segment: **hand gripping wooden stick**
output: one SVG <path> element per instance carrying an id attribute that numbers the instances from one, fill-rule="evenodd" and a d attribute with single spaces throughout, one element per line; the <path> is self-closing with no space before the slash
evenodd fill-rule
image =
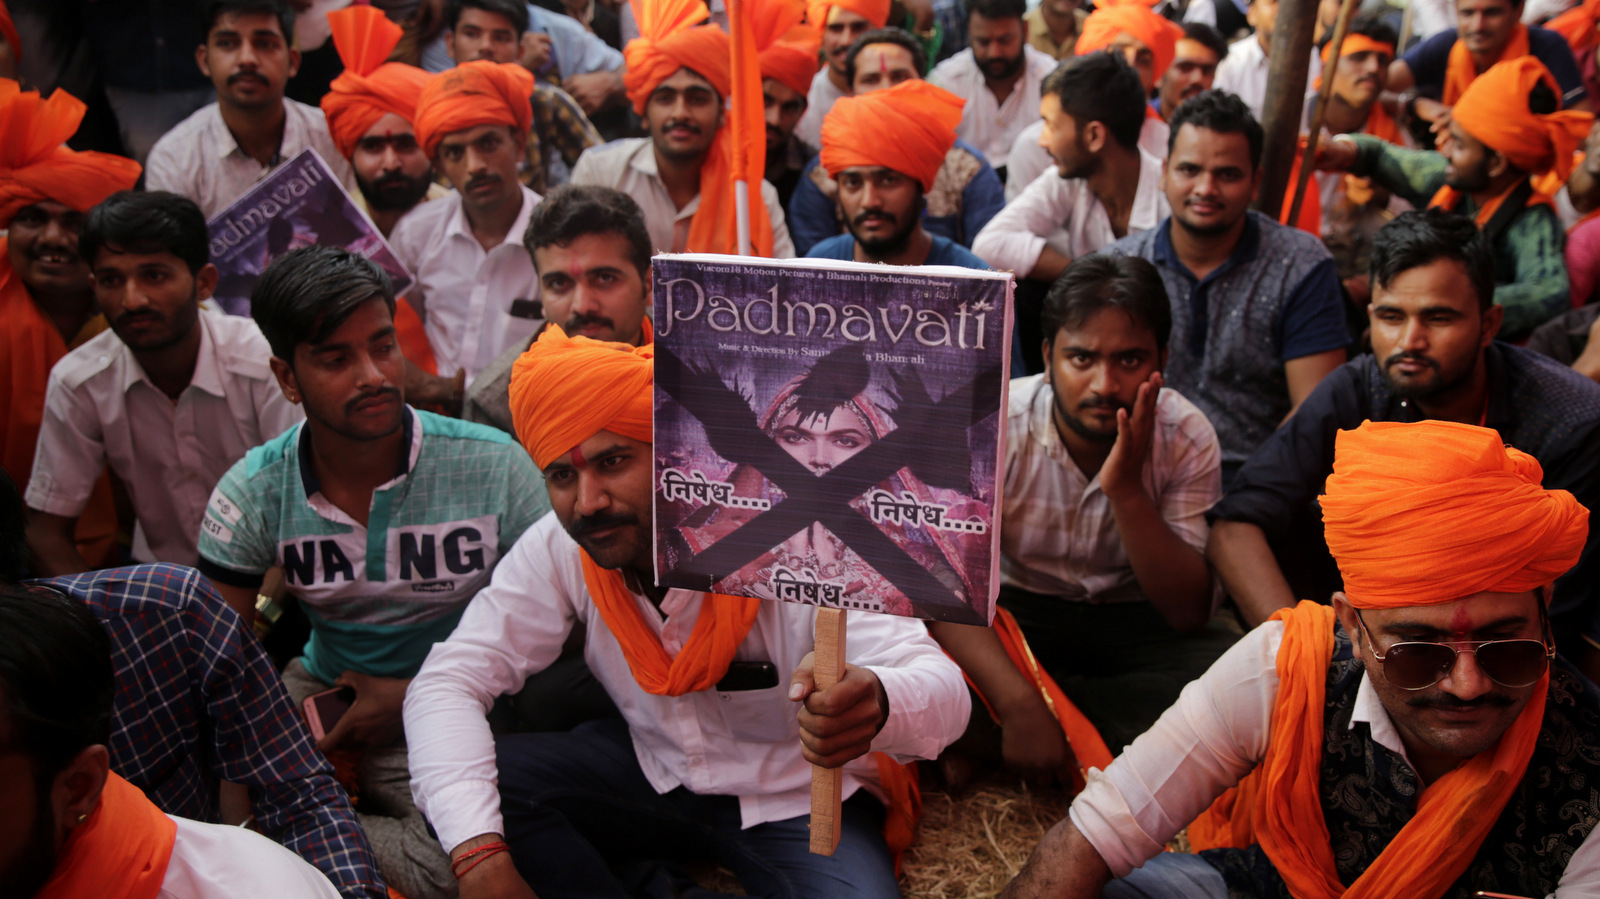
<path id="1" fill-rule="evenodd" d="M 829 768 L 813 765 L 811 790 L 810 847 L 811 853 L 831 856 L 838 846 L 842 791 L 842 768 Z M 820 690 L 829 688 L 842 679 L 846 655 L 846 612 L 840 609 L 819 608 L 816 615 L 814 645 L 813 671 L 815 686 Z"/>

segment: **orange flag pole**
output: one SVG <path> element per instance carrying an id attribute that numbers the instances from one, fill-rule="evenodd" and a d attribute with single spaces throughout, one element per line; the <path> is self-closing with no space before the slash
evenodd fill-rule
<path id="1" fill-rule="evenodd" d="M 764 177 L 766 131 L 759 59 L 747 0 L 727 0 L 731 49 L 732 86 L 730 104 L 731 151 L 735 182 L 735 197 L 738 250 L 741 255 L 751 255 L 750 189 L 759 189 Z"/>

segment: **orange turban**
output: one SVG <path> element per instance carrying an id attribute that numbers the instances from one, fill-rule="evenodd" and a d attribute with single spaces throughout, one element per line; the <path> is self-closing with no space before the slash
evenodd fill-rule
<path id="1" fill-rule="evenodd" d="M 417 104 L 414 126 L 418 140 L 430 158 L 434 156 L 440 141 L 448 134 L 484 125 L 508 125 L 525 136 L 531 129 L 533 116 L 530 98 L 535 88 L 533 74 L 517 63 L 498 63 L 487 60 L 472 60 L 434 75 L 426 83 Z"/>
<path id="2" fill-rule="evenodd" d="M 16 81 L 0 78 L 0 228 L 7 227 L 21 208 L 49 199 L 84 213 L 118 190 L 131 189 L 137 181 L 142 167 L 132 159 L 105 153 L 72 151 L 63 144 L 75 133 L 87 108 L 83 102 L 58 88 L 46 101 L 35 91 L 22 91 Z"/>
<path id="3" fill-rule="evenodd" d="M 1159 81 L 1175 58 L 1177 41 L 1183 36 L 1182 28 L 1152 11 L 1149 7 L 1136 2 L 1112 6 L 1102 6 L 1086 18 L 1076 46 L 1076 54 L 1081 55 L 1110 48 L 1119 34 L 1127 33 L 1149 47 L 1154 58 L 1154 80 Z"/>
<path id="4" fill-rule="evenodd" d="M 1450 422 L 1426 421 L 1417 423 L 1369 423 L 1337 434 L 1334 467 L 1321 500 L 1327 544 L 1338 564 L 1349 600 L 1359 608 L 1388 608 L 1449 602 L 1481 592 L 1519 593 L 1549 584 L 1576 564 L 1588 535 L 1589 512 L 1566 491 L 1543 489 L 1541 465 L 1531 456 L 1505 445 L 1494 430 Z"/>
<path id="5" fill-rule="evenodd" d="M 637 347 L 583 337 L 568 337 L 559 326 L 551 324 L 514 364 L 509 391 L 511 412 L 518 437 L 541 470 L 601 430 L 608 430 L 645 443 L 652 439 L 653 344 Z"/>
<path id="6" fill-rule="evenodd" d="M 930 188 L 956 138 L 955 126 L 961 122 L 964 99 L 922 80 L 914 78 L 887 90 L 838 99 L 822 123 L 820 164 L 835 178 L 841 170 L 856 166 L 882 166 L 918 179 L 926 193 Z"/>
<path id="7" fill-rule="evenodd" d="M 806 17 L 808 22 L 819 32 L 825 28 L 832 7 L 837 7 L 858 14 L 869 21 L 873 28 L 883 28 L 887 24 L 891 5 L 890 0 L 810 0 L 807 5 Z"/>
<path id="8" fill-rule="evenodd" d="M 1590 113 L 1564 109 L 1544 116 L 1529 111 L 1529 91 L 1542 80 L 1559 102 L 1563 92 L 1544 65 L 1531 55 L 1499 62 L 1471 82 L 1452 109 L 1452 117 L 1468 134 L 1505 156 L 1510 163 L 1533 175 L 1534 189 L 1541 194 L 1554 195 L 1565 181 L 1574 164 L 1574 154 L 1582 145 L 1595 116 Z"/>
<path id="9" fill-rule="evenodd" d="M 629 42 L 625 48 L 626 71 L 624 77 L 626 92 L 637 113 L 643 115 L 648 98 L 658 85 L 682 68 L 689 68 L 709 81 L 726 103 L 731 93 L 731 45 L 727 33 L 713 25 L 695 26 L 709 17 L 702 0 L 663 0 L 663 2 L 642 2 L 634 4 L 641 36 Z"/>
<path id="10" fill-rule="evenodd" d="M 803 0 L 757 0 L 748 4 L 762 78 L 773 78 L 801 95 L 808 94 L 811 82 L 820 66 L 820 38 L 817 30 L 798 24 L 805 13 Z"/>
<path id="11" fill-rule="evenodd" d="M 19 61 L 22 57 L 22 49 L 18 32 L 4 0 L 0 0 L 0 38 L 4 38 L 10 47 L 13 59 Z"/>
<path id="12" fill-rule="evenodd" d="M 342 155 L 350 157 L 361 137 L 384 115 L 394 113 L 410 123 L 414 121 L 420 97 L 431 76 L 425 70 L 405 64 L 385 62 L 403 35 L 403 30 L 373 6 L 352 6 L 327 14 L 333 42 L 345 69 L 331 84 L 321 103 L 332 136 Z"/>

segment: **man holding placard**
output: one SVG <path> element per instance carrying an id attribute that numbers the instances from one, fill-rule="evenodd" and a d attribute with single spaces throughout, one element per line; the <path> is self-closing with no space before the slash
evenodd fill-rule
<path id="1" fill-rule="evenodd" d="M 880 615 L 853 615 L 845 673 L 834 687 L 818 690 L 812 676 L 813 607 L 655 587 L 651 526 L 653 349 L 569 337 L 552 326 L 516 365 L 510 393 L 519 436 L 545 474 L 555 512 L 524 534 L 449 640 L 436 646 L 408 693 L 405 710 L 415 794 L 454 861 L 463 896 L 525 895 L 530 884 L 541 898 L 627 892 L 605 860 L 640 845 L 654 859 L 715 854 L 754 895 L 899 896 L 890 854 L 881 832 L 887 814 L 878 800 L 881 774 L 899 766 L 859 758 L 872 749 L 905 759 L 933 757 L 963 729 L 970 708 L 958 671 L 916 622 Z M 482 710 L 554 660 L 573 626 L 586 628 L 586 659 L 626 720 L 590 722 L 567 734 L 530 734 L 494 740 Z M 806 822 L 813 765 L 843 769 L 842 839 L 832 857 L 809 854 Z"/>

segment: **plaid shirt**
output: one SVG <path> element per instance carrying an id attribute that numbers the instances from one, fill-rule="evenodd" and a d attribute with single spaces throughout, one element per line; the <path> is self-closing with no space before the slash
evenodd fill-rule
<path id="1" fill-rule="evenodd" d="M 219 821 L 218 791 L 220 779 L 248 786 L 259 830 L 321 870 L 344 897 L 384 897 L 388 895 L 365 835 L 327 760 L 317 751 L 265 651 L 197 571 L 169 564 L 152 564 L 38 581 L 84 601 L 105 626 L 112 641 L 117 687 L 110 755 L 112 769 L 145 792 L 154 804 L 167 814 L 212 823 Z"/>
<path id="2" fill-rule="evenodd" d="M 558 87 L 540 82 L 532 93 L 533 123 L 527 145 L 527 168 L 520 173 L 524 184 L 534 192 L 542 195 L 568 181 L 571 171 L 584 150 L 602 143 L 602 138 L 574 98 Z"/>

